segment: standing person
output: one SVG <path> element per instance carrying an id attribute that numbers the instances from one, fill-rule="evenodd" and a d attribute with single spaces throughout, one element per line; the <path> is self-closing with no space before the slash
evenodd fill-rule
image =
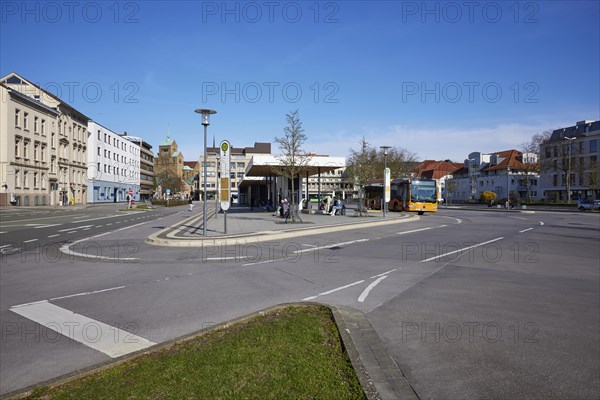
<path id="1" fill-rule="evenodd" d="M 193 211 L 193 201 L 191 197 L 190 197 L 188 201 L 189 206 L 188 211 L 191 212 Z"/>

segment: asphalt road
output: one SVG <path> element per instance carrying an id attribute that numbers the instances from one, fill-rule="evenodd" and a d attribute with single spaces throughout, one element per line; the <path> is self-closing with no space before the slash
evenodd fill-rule
<path id="1" fill-rule="evenodd" d="M 600 398 L 600 305 L 600 219 L 598 214 L 570 213 L 528 214 L 447 210 L 425 216 L 414 222 L 250 245 L 213 248 L 165 248 L 148 245 L 142 241 L 152 231 L 188 216 L 181 208 L 168 215 L 148 214 L 144 221 L 101 214 L 103 219 L 83 222 L 88 216 L 67 220 L 63 213 L 63 226 L 28 229 L 39 236 L 12 237 L 22 231 L 13 225 L 10 240 L 43 239 L 67 227 L 80 226 L 67 243 L 71 252 L 56 262 L 43 257 L 33 262 L 20 252 L 2 258 L 0 269 L 0 320 L 2 324 L 0 392 L 5 393 L 107 360 L 136 346 L 143 348 L 282 302 L 311 301 L 351 306 L 365 313 L 419 397 L 436 399 L 523 398 Z M 8 231 L 14 222 L 2 219 L 0 231 Z M 123 221 L 119 227 L 105 225 L 109 222 Z"/>

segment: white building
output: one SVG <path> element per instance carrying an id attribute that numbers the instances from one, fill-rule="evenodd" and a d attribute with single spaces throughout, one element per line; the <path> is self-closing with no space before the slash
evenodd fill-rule
<path id="1" fill-rule="evenodd" d="M 537 155 L 533 153 L 522 153 L 516 150 L 508 150 L 495 153 L 485 154 L 476 152 L 469 154 L 469 158 L 465 160 L 465 167 L 453 173 L 451 181 L 447 181 L 446 186 L 449 201 L 478 201 L 482 193 L 486 191 L 494 192 L 498 199 L 515 198 L 519 200 L 540 200 L 544 195 L 539 189 L 540 179 Z"/>
<path id="2" fill-rule="evenodd" d="M 128 140 L 122 135 L 115 133 L 96 122 L 90 121 L 88 125 L 88 203 L 127 202 L 128 192 L 132 191 L 134 200 L 139 201 L 140 197 L 140 146 Z"/>

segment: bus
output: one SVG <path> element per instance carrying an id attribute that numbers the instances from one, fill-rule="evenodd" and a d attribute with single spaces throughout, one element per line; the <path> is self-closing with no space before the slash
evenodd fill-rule
<path id="1" fill-rule="evenodd" d="M 420 216 L 427 212 L 437 212 L 438 206 L 438 197 L 436 180 L 431 179 L 409 178 L 398 178 L 391 181 L 391 186 L 390 201 L 388 204 L 388 210 L 395 211 L 417 212 Z M 379 180 L 371 183 L 365 187 L 365 207 L 372 209 L 381 209 L 381 203 L 383 199 L 383 181 Z"/>

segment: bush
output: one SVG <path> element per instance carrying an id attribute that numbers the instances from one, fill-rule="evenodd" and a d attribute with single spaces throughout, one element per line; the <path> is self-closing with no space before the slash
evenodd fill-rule
<path id="1" fill-rule="evenodd" d="M 185 200 L 167 200 L 169 201 L 163 200 L 152 200 L 152 205 L 155 206 L 162 206 L 171 207 L 176 206 L 187 205 L 189 201 Z"/>
<path id="2" fill-rule="evenodd" d="M 484 191 L 486 192 L 482 192 L 480 196 L 481 201 L 487 204 L 491 203 L 492 201 L 496 200 L 496 193 L 491 191 Z"/>

